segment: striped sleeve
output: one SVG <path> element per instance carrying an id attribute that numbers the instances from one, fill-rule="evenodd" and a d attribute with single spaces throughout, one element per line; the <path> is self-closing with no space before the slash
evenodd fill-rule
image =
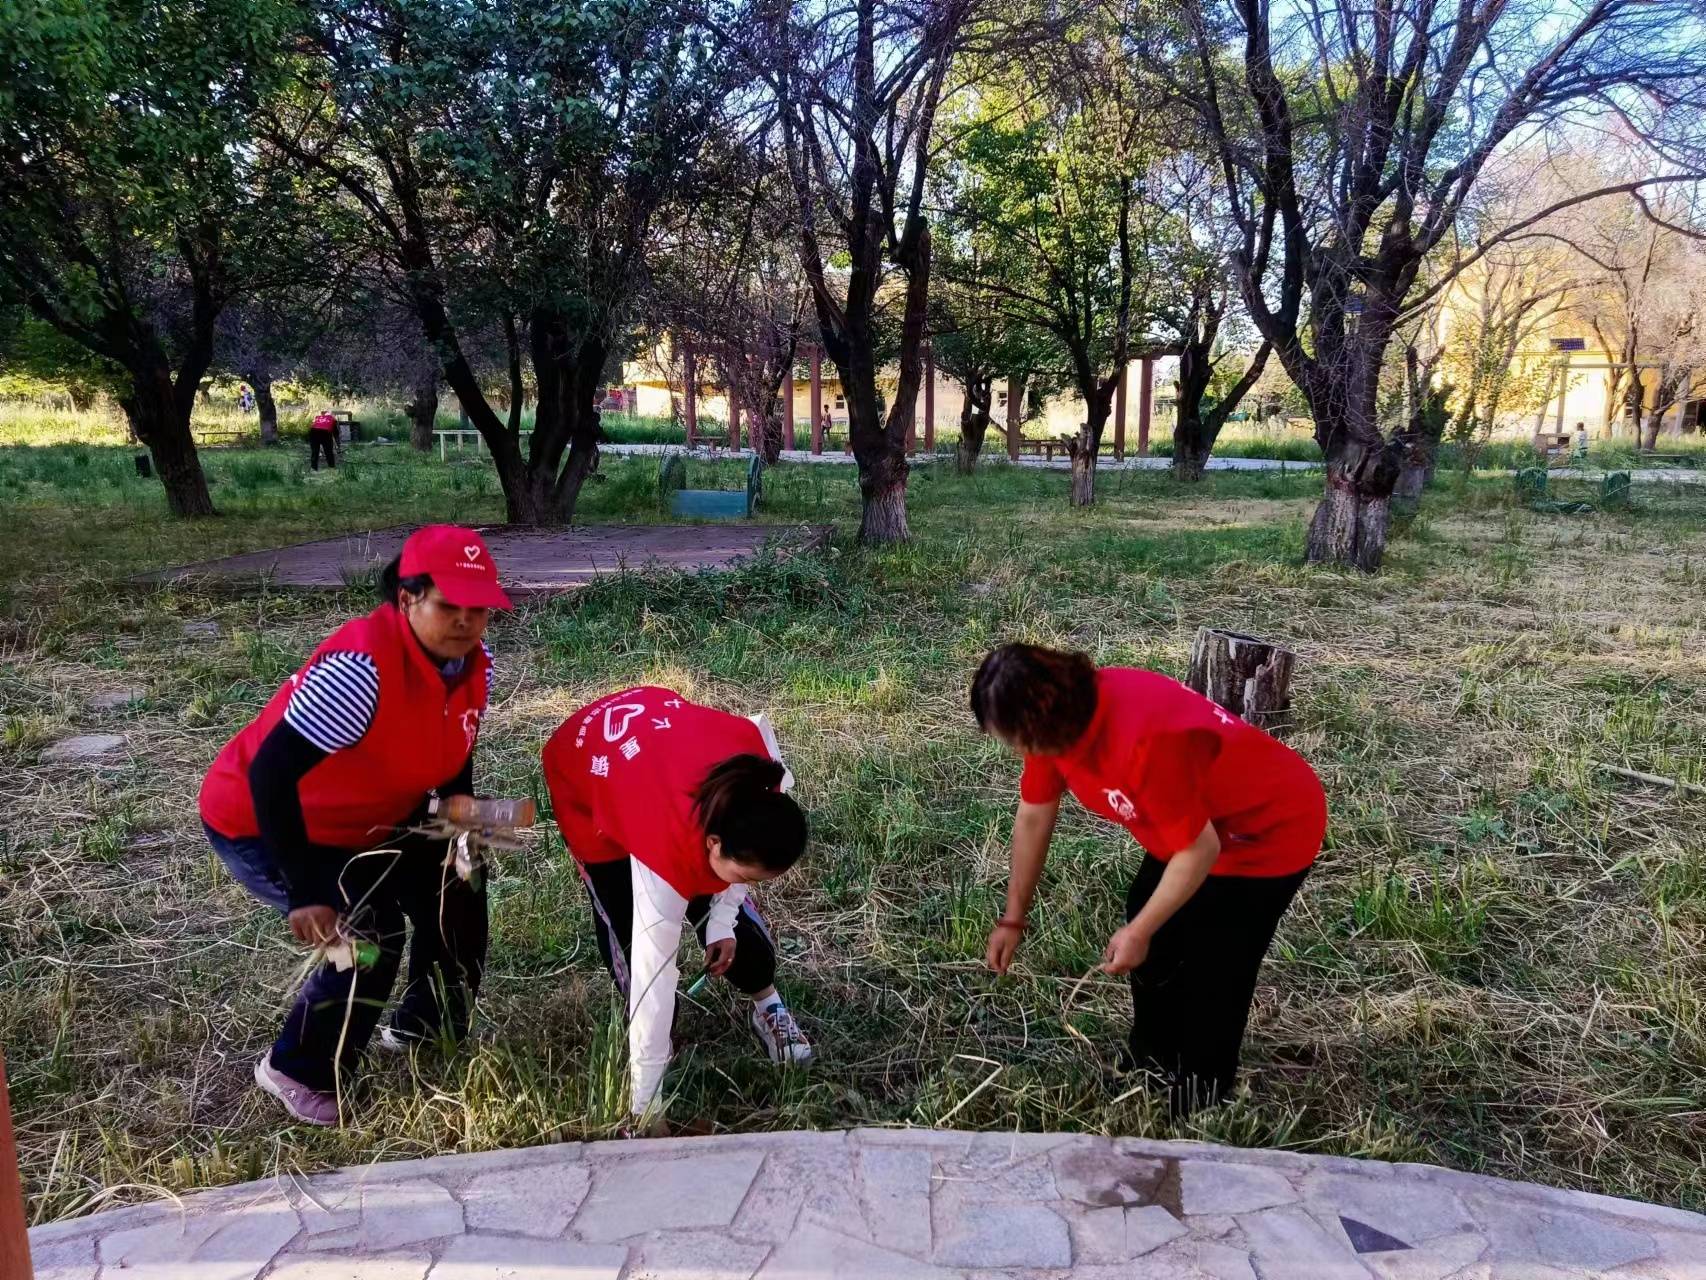
<path id="1" fill-rule="evenodd" d="M 481 646 L 488 665 L 486 672 L 486 702 L 489 707 L 494 690 L 496 669 L 495 664 L 495 658 L 489 645 L 482 639 Z"/>
<path id="2" fill-rule="evenodd" d="M 284 718 L 302 737 L 327 754 L 353 746 L 363 738 L 375 716 L 379 693 L 379 677 L 376 664 L 368 654 L 350 651 L 326 653 L 303 674 L 285 709 Z"/>

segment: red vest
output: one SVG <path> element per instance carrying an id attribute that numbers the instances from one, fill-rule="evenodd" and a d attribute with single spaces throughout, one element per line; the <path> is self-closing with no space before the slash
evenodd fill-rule
<path id="1" fill-rule="evenodd" d="M 598 863 L 633 856 L 686 898 L 717 894 L 729 887 L 711 869 L 695 807 L 695 793 L 711 767 L 738 754 L 770 755 L 762 734 L 750 719 L 686 701 L 676 692 L 658 687 L 638 687 L 612 694 L 573 714 L 552 736 L 543 750 L 544 773 L 556 818 L 570 852 L 581 862 Z"/>
<path id="2" fill-rule="evenodd" d="M 278 690 L 259 715 L 223 748 L 204 780 L 199 800 L 202 819 L 212 829 L 233 839 L 259 835 L 248 777 L 249 768 L 264 739 L 281 718 L 295 687 L 315 660 L 329 651 L 356 651 L 372 657 L 379 671 L 379 695 L 374 718 L 364 737 L 354 747 L 332 753 L 300 780 L 299 793 L 310 842 L 358 851 L 374 847 L 421 805 L 429 790 L 455 776 L 473 750 L 487 702 L 488 662 L 482 647 L 470 654 L 463 674 L 448 683 L 417 641 L 399 609 L 385 603 L 366 616 L 344 624 L 318 647 L 306 665 Z"/>

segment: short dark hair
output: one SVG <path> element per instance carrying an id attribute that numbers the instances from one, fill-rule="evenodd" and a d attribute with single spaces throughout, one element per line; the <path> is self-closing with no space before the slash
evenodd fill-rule
<path id="1" fill-rule="evenodd" d="M 1082 738 L 1094 718 L 1098 699 L 1096 666 L 1086 654 L 1021 643 L 1008 643 L 993 650 L 981 661 L 970 690 L 971 710 L 981 730 L 1002 737 L 1035 754 L 1060 754 Z"/>
<path id="2" fill-rule="evenodd" d="M 433 585 L 431 574 L 416 574 L 405 578 L 401 577 L 401 553 L 386 563 L 381 572 L 379 582 L 379 594 L 382 601 L 394 605 L 399 605 L 399 592 L 406 591 L 413 595 L 420 595 Z"/>
<path id="3" fill-rule="evenodd" d="M 774 874 L 790 869 L 804 852 L 808 836 L 806 819 L 798 804 L 779 789 L 786 772 L 781 762 L 754 754 L 738 754 L 722 761 L 708 771 L 696 794 L 696 813 L 706 835 L 720 838 L 724 855 L 737 863 L 758 867 Z"/>

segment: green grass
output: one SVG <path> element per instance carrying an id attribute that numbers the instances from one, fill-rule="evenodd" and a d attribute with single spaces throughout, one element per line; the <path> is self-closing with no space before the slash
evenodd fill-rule
<path id="1" fill-rule="evenodd" d="M 953 1125 L 1170 1135 L 1449 1165 L 1705 1207 L 1706 802 L 1608 778 L 1596 761 L 1698 780 L 1706 775 L 1702 494 L 1643 491 L 1636 511 L 1563 519 L 1515 509 L 1505 480 L 1439 487 L 1373 580 L 1304 567 L 1299 556 L 1318 477 L 1220 474 L 1184 487 L 1162 472 L 1106 475 L 1093 510 L 1067 510 L 1065 475 L 1018 469 L 913 472 L 910 545 L 873 553 L 852 544 L 858 498 L 851 469 L 811 466 L 767 472 L 765 518 L 832 522 L 838 534 L 825 553 L 713 576 L 627 575 L 515 611 L 492 627 L 502 678 L 476 770 L 483 791 L 541 795 L 537 748 L 570 709 L 620 684 L 658 679 L 720 706 L 772 714 L 814 825 L 809 861 L 759 894 L 781 937 L 784 986 L 820 1047 L 811 1072 L 780 1076 L 762 1061 L 718 986 L 684 1008 L 673 1117 L 710 1131 L 937 1122 L 1000 1064 L 994 1082 L 953 1115 Z M 142 569 L 408 521 L 495 521 L 503 506 L 487 460 L 419 458 L 401 446 L 356 445 L 335 476 L 308 477 L 295 451 L 209 450 L 216 520 L 178 523 L 117 444 L 0 447 L 0 765 L 11 784 L 0 834 L 0 1017 L 31 1217 L 40 1222 L 124 1199 L 354 1161 L 607 1136 L 622 1112 L 623 1035 L 575 872 L 549 825 L 495 880 L 482 1039 L 444 1061 L 376 1063 L 345 1131 L 288 1128 L 249 1082 L 301 965 L 279 921 L 232 884 L 199 833 L 193 797 L 209 760 L 332 626 L 367 605 L 366 583 L 324 593 L 127 584 Z M 1130 1013 L 1121 985 L 1097 979 L 1062 1006 L 1118 921 L 1136 850 L 1077 811 L 1064 820 L 1016 975 L 996 981 L 980 967 L 984 935 L 999 908 L 1017 767 L 970 725 L 964 690 L 974 663 L 997 640 L 1028 636 L 1179 674 L 1195 629 L 1205 623 L 1280 637 L 1299 649 L 1294 741 L 1324 775 L 1333 816 L 1328 848 L 1275 941 L 1245 1046 L 1250 1094 L 1182 1129 L 1102 1077 Z M 655 460 L 605 458 L 582 506 L 587 521 L 658 521 Z M 129 761 L 99 770 L 40 764 L 42 747 L 72 732 L 125 732 Z M 140 687 L 145 699 L 114 712 L 88 710 L 91 694 Z M 731 462 L 700 476 L 734 487 L 744 470 Z M 220 624 L 213 641 L 183 633 L 200 619 Z"/>

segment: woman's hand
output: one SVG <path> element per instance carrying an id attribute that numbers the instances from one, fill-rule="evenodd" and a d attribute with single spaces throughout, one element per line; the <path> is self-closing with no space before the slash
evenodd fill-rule
<path id="1" fill-rule="evenodd" d="M 322 904 L 300 907 L 290 911 L 287 918 L 290 929 L 296 940 L 305 946 L 313 947 L 334 941 L 337 936 L 339 914 L 334 907 Z"/>
<path id="2" fill-rule="evenodd" d="M 721 976 L 727 972 L 734 960 L 737 942 L 732 938 L 711 942 L 705 949 L 706 969 L 712 976 Z"/>
<path id="3" fill-rule="evenodd" d="M 1134 922 L 1122 927 L 1113 934 L 1105 950 L 1101 971 L 1113 975 L 1124 975 L 1141 966 L 1147 957 L 1151 936 Z"/>
<path id="4" fill-rule="evenodd" d="M 1006 974 L 1024 933 L 1019 926 L 1007 923 L 999 923 L 991 930 L 986 949 L 986 966 L 1001 976 Z"/>

